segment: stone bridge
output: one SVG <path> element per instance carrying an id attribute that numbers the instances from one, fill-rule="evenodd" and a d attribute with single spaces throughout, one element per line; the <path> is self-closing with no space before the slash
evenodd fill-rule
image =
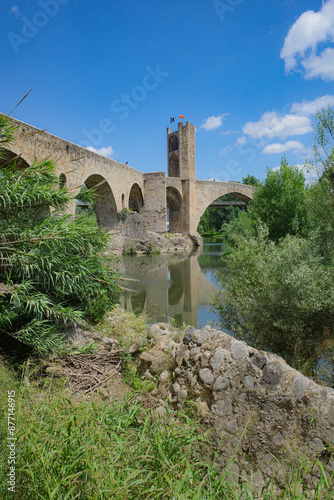
<path id="1" fill-rule="evenodd" d="M 143 173 L 127 165 L 103 156 L 17 120 L 11 119 L 17 127 L 16 140 L 8 149 L 6 162 L 14 160 L 24 166 L 49 158 L 55 161 L 60 185 L 68 187 L 75 196 L 84 186 L 95 188 L 97 195 L 95 206 L 96 215 L 100 226 L 109 229 L 118 226 L 120 220 L 119 213 L 124 208 L 137 211 L 146 219 L 150 231 L 164 233 L 168 231 L 186 234 L 195 234 L 201 216 L 209 205 L 221 195 L 232 193 L 247 203 L 253 196 L 253 187 L 238 183 L 196 180 L 195 139 L 195 127 L 188 122 L 178 124 L 178 130 L 174 132 L 167 128 L 167 151 L 168 175 L 164 172 Z M 75 199 L 68 207 L 68 213 L 75 214 L 77 205 Z"/>

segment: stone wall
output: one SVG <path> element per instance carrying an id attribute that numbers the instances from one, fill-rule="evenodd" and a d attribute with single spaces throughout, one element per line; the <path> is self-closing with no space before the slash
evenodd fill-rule
<path id="1" fill-rule="evenodd" d="M 334 389 L 319 385 L 292 368 L 279 356 L 257 350 L 223 332 L 207 326 L 200 331 L 189 326 L 182 341 L 178 340 L 177 333 L 168 325 L 161 323 L 152 326 L 149 334 L 153 347 L 141 355 L 141 364 L 151 373 L 160 377 L 160 387 L 175 409 L 189 400 L 196 401 L 198 411 L 203 421 L 211 431 L 212 446 L 219 452 L 218 460 L 224 466 L 232 456 L 234 462 L 231 471 L 236 482 L 255 481 L 260 487 L 269 478 L 275 481 L 278 489 L 283 489 L 286 481 L 285 467 L 291 469 L 292 463 L 297 471 L 300 461 L 310 464 L 310 468 L 304 471 L 303 481 L 305 488 L 313 494 L 321 474 L 319 466 L 313 463 L 318 459 L 323 465 L 328 477 L 334 470 L 334 463 L 331 459 L 331 453 L 334 449 Z M 170 359 L 174 359 L 174 367 L 171 380 L 165 366 L 172 367 Z"/>

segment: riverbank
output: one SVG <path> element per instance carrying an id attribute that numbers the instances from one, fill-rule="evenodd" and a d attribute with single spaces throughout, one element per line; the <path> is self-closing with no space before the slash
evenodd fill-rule
<path id="1" fill-rule="evenodd" d="M 330 460 L 333 448 L 333 390 L 316 384 L 291 368 L 279 357 L 256 350 L 211 327 L 181 329 L 164 322 L 147 327 L 143 317 L 126 313 L 118 307 L 95 329 L 70 331 L 70 352 L 37 364 L 31 360 L 26 365 L 20 382 L 7 370 L 2 378 L 6 390 L 17 390 L 18 472 L 21 499 L 29 498 L 32 490 L 45 497 L 48 488 L 57 491 L 58 497 L 63 497 L 71 484 L 72 498 L 79 493 L 89 498 L 146 499 L 149 491 L 151 498 L 262 499 L 271 493 L 271 498 L 313 498 L 323 499 L 332 498 L 334 461 Z M 42 474 L 47 479 L 41 483 L 37 478 Z M 3 487 L 2 498 L 9 498 Z M 3 390 L 1 406 L 6 404 Z"/>

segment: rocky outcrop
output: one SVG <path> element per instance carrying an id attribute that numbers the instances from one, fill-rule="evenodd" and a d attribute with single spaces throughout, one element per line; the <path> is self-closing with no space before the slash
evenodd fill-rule
<path id="1" fill-rule="evenodd" d="M 126 217 L 121 223 L 121 227 L 115 230 L 110 231 L 111 239 L 108 247 L 108 251 L 118 255 L 125 254 L 152 254 L 172 252 L 190 252 L 194 248 L 202 245 L 202 237 L 197 233 L 193 235 L 188 235 L 169 233 L 164 234 L 152 232 L 148 230 L 146 221 L 139 213 L 133 212 L 128 212 Z"/>
<path id="2" fill-rule="evenodd" d="M 234 460 L 232 475 L 237 482 L 244 482 L 252 479 L 260 487 L 271 477 L 283 490 L 286 479 L 284 470 L 285 464 L 291 471 L 291 463 L 296 470 L 301 460 L 310 464 L 310 469 L 303 471 L 303 483 L 310 492 L 316 488 L 321 472 L 316 460 L 322 463 L 328 476 L 334 471 L 334 463 L 331 459 L 331 452 L 334 448 L 334 389 L 317 384 L 288 365 L 279 356 L 257 350 L 221 331 L 215 330 L 207 326 L 201 330 L 189 327 L 180 343 L 175 331 L 168 325 L 161 323 L 151 327 L 149 334 L 153 347 L 140 356 L 147 373 L 158 376 L 160 385 L 175 409 L 189 399 L 195 401 L 202 420 L 211 431 L 212 446 L 218 451 L 222 467 L 232 456 Z M 174 359 L 172 375 L 166 369 L 166 359 Z M 169 389 L 165 389 L 168 381 Z"/>

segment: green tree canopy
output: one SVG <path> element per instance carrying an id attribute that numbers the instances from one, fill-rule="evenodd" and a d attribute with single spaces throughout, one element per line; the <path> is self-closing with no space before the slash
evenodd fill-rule
<path id="1" fill-rule="evenodd" d="M 256 187 L 260 185 L 260 180 L 255 177 L 255 176 L 248 174 L 247 176 L 242 178 L 242 183 L 247 185 L 251 185 Z"/>
<path id="2" fill-rule="evenodd" d="M 282 158 L 280 168 L 276 170 L 267 169 L 267 175 L 265 180 L 255 192 L 254 197 L 250 205 L 250 213 L 253 218 L 261 221 L 267 225 L 269 230 L 269 239 L 276 240 L 283 237 L 287 234 L 297 234 L 305 228 L 307 219 L 305 178 L 302 172 L 295 166 L 289 166 L 285 158 Z"/>

